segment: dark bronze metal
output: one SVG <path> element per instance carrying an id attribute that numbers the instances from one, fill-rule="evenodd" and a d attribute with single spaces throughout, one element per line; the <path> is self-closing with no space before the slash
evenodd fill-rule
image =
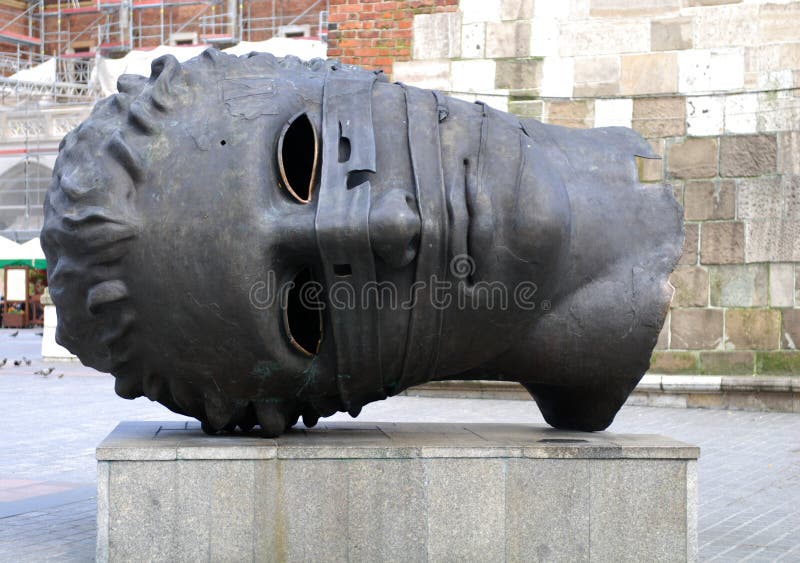
<path id="1" fill-rule="evenodd" d="M 679 256 L 683 237 L 681 211 L 668 186 L 638 183 L 635 156 L 654 157 L 648 144 L 628 128 L 574 130 L 517 118 L 494 109 L 388 81 L 383 75 L 336 63 L 254 54 L 239 58 L 210 50 L 183 65 L 169 55 L 154 61 L 151 77 L 122 76 L 118 94 L 98 103 L 91 116 L 63 140 L 45 210 L 42 244 L 47 256 L 51 295 L 58 311 L 57 341 L 79 356 L 85 364 L 116 376 L 116 392 L 127 399 L 144 395 L 178 412 L 198 418 L 207 432 L 260 429 L 263 436 L 277 436 L 301 417 L 307 426 L 340 410 L 356 416 L 364 405 L 433 379 L 490 379 L 519 381 L 531 392 L 549 424 L 561 428 L 598 431 L 607 427 L 648 366 L 672 294 L 667 279 Z"/>

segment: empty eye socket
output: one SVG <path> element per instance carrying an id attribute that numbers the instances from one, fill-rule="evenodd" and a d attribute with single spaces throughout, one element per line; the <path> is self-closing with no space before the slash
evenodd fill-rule
<path id="1" fill-rule="evenodd" d="M 284 329 L 291 345 L 304 355 L 310 357 L 317 354 L 322 341 L 323 329 L 322 305 L 320 298 L 321 285 L 317 283 L 313 276 L 312 268 L 304 268 L 293 278 L 294 285 L 288 292 L 285 307 L 283 311 Z"/>
<path id="2" fill-rule="evenodd" d="M 279 138 L 278 147 L 278 161 L 282 184 L 296 201 L 305 204 L 310 202 L 316 179 L 319 160 L 319 145 L 316 131 L 307 114 L 302 112 L 293 117 L 284 127 Z"/>

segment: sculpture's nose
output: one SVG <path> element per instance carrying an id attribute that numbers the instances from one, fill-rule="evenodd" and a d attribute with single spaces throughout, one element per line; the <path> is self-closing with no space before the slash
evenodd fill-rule
<path id="1" fill-rule="evenodd" d="M 380 196 L 372 205 L 369 215 L 369 234 L 373 252 L 391 266 L 398 268 L 405 266 L 415 259 L 418 249 L 420 234 L 420 219 L 415 200 L 413 196 L 397 188 L 393 188 Z"/>

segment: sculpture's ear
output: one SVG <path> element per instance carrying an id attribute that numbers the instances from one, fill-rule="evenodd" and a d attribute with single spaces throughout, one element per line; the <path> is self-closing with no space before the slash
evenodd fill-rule
<path id="1" fill-rule="evenodd" d="M 277 150 L 277 157 L 281 178 L 282 185 L 297 202 L 304 203 L 310 203 L 317 178 L 317 170 L 319 166 L 319 146 L 317 133 L 307 113 L 303 112 L 292 117 L 284 127 L 279 138 Z"/>
<path id="2" fill-rule="evenodd" d="M 140 94 L 148 79 L 140 75 L 128 74 L 122 74 L 117 81 L 117 88 L 118 92 L 134 96 Z"/>
<path id="3" fill-rule="evenodd" d="M 178 93 L 178 89 L 181 82 L 181 76 L 182 70 L 181 65 L 177 59 L 172 55 L 167 54 L 154 60 L 151 65 L 151 74 L 149 81 L 152 85 L 151 96 L 153 103 L 157 108 L 165 111 L 171 108 Z"/>
<path id="4" fill-rule="evenodd" d="M 155 81 L 163 76 L 168 79 L 180 70 L 180 64 L 176 58 L 170 54 L 166 54 L 152 61 L 151 66 L 151 72 L 150 81 Z"/>

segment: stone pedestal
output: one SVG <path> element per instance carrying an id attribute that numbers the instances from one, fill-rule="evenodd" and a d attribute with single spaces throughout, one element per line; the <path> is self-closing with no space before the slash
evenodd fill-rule
<path id="1" fill-rule="evenodd" d="M 275 440 L 224 436 L 208 437 L 193 423 L 123 422 L 98 448 L 98 560 L 205 561 L 279 560 L 284 561 L 520 561 L 543 560 L 598 561 L 687 561 L 697 557 L 697 448 L 659 436 L 564 432 L 537 425 L 484 424 L 328 423 L 311 430 L 297 429 Z"/>
<path id="2" fill-rule="evenodd" d="M 78 361 L 78 358 L 56 342 L 55 337 L 57 322 L 57 317 L 56 308 L 49 294 L 49 289 L 45 287 L 45 291 L 41 298 L 41 303 L 43 306 L 43 315 L 42 356 L 44 361 Z"/>

